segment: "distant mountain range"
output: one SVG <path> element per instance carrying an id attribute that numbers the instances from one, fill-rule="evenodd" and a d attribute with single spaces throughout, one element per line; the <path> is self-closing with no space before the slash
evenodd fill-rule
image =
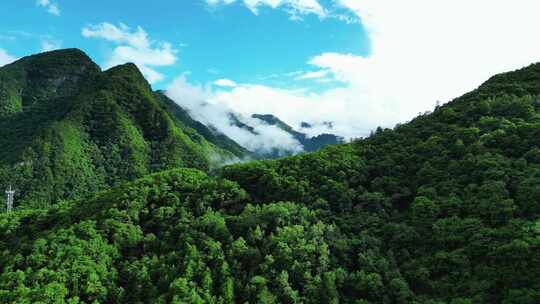
<path id="1" fill-rule="evenodd" d="M 321 134 L 317 136 L 311 137 L 304 133 L 297 131 L 289 125 L 284 122 L 277 117 L 271 114 L 254 114 L 250 117 L 256 119 L 269 126 L 274 126 L 285 132 L 298 142 L 302 149 L 302 151 L 311 152 L 318 150 L 323 147 L 330 144 L 336 144 L 345 143 L 343 138 L 333 134 Z M 274 158 L 292 155 L 298 152 L 294 150 L 290 150 L 274 148 L 270 151 L 257 150 L 253 151 L 254 155 L 259 158 Z M 232 124 L 255 135 L 259 135 L 254 127 L 250 125 L 240 117 L 230 112 L 229 117 Z M 302 126 L 305 128 L 309 128 L 312 126 L 303 121 Z"/>
<path id="2" fill-rule="evenodd" d="M 304 151 L 311 152 L 318 150 L 323 147 L 330 144 L 336 144 L 343 143 L 344 139 L 340 137 L 333 134 L 321 134 L 317 136 L 313 137 L 309 137 L 304 133 L 296 131 L 290 126 L 285 123 L 278 118 L 273 115 L 269 114 L 253 114 L 252 117 L 263 121 L 269 125 L 276 126 L 282 130 L 288 133 L 302 145 L 304 149 Z M 312 126 L 304 122 L 302 126 L 309 128 Z"/>

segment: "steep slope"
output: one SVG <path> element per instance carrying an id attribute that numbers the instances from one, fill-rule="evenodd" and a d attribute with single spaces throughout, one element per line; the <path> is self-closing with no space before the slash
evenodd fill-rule
<path id="1" fill-rule="evenodd" d="M 131 64 L 122 65 L 103 72 L 81 51 L 70 49 L 29 56 L 0 69 L 1 89 L 0 107 L 2 118 L 0 129 L 0 185 L 14 184 L 18 193 L 17 200 L 22 203 L 45 204 L 63 199 L 68 199 L 156 171 L 181 166 L 198 168 L 205 170 L 222 160 L 231 160 L 242 154 L 241 150 L 229 151 L 212 144 L 190 127 L 183 125 L 152 90 L 135 65 Z"/>
<path id="2" fill-rule="evenodd" d="M 65 50 L 67 51 L 52 52 L 45 56 L 41 54 L 26 57 L 0 69 L 0 117 L 3 117 L 26 110 L 38 101 L 72 96 L 76 94 L 82 84 L 93 76 L 100 73 L 100 68 L 85 54 L 81 51 L 76 49 Z"/>
<path id="3" fill-rule="evenodd" d="M 294 201 L 327 213 L 345 236 L 330 249 L 339 262 L 334 269 L 335 285 L 341 297 L 387 303 L 399 302 L 442 303 L 537 303 L 540 299 L 540 284 L 533 278 L 540 274 L 540 191 L 540 65 L 536 64 L 517 71 L 495 76 L 476 90 L 438 108 L 431 114 L 421 116 L 392 130 L 379 128 L 372 137 L 351 144 L 324 149 L 320 152 L 269 162 L 254 162 L 224 168 L 222 176 L 239 183 L 256 202 L 269 203 L 280 201 Z M 358 275 L 344 278 L 340 269 L 354 269 Z"/>
<path id="4" fill-rule="evenodd" d="M 240 158 L 250 156 L 250 152 L 228 137 L 213 128 L 209 127 L 198 121 L 193 119 L 188 112 L 161 92 L 156 92 L 156 99 L 161 103 L 165 110 L 172 114 L 176 119 L 175 121 L 180 124 L 181 127 L 190 128 L 197 132 L 191 132 L 194 134 L 198 134 L 204 137 L 209 142 L 223 149 L 231 152 L 236 156 Z"/>
<path id="5" fill-rule="evenodd" d="M 213 178 L 192 168 L 159 173 L 79 201 L 64 202 L 45 210 L 24 210 L 0 215 L 0 302 L 33 302 L 196 303 L 540 303 L 540 297 L 540 130 L 540 64 L 526 69 L 494 77 L 478 89 L 406 124 L 390 129 L 379 129 L 372 137 L 349 144 L 328 146 L 320 151 L 277 160 L 260 161 L 224 167 Z"/>

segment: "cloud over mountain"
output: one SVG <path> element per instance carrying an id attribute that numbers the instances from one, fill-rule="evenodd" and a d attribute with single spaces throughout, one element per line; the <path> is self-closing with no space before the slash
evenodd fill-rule
<path id="1" fill-rule="evenodd" d="M 209 126 L 213 127 L 234 140 L 241 145 L 249 150 L 264 153 L 270 153 L 275 150 L 281 151 L 284 154 L 301 152 L 303 149 L 302 145 L 290 134 L 275 126 L 269 125 L 258 119 L 252 118 L 251 115 L 245 115 L 221 100 L 221 96 L 209 86 L 205 87 L 189 83 L 184 76 L 178 78 L 167 88 L 166 95 L 184 108 L 186 108 L 194 118 Z M 253 128 L 253 132 L 236 124 L 230 119 L 232 113 L 237 119 Z"/>
<path id="2" fill-rule="evenodd" d="M 531 0 L 521 0 L 517 2 L 480 0 L 472 2 L 463 0 L 445 1 L 336 0 L 335 4 L 355 14 L 362 25 L 367 31 L 371 42 L 371 53 L 366 56 L 334 51 L 321 53 L 305 60 L 314 70 L 295 76 L 298 81 L 334 80 L 338 85 L 320 90 L 312 90 L 316 84 L 299 89 L 267 85 L 239 84 L 231 90 L 227 89 L 214 92 L 216 100 L 247 115 L 254 113 L 270 113 L 279 117 L 292 126 L 298 126 L 303 120 L 318 124 L 322 127 L 310 129 L 311 135 L 325 131 L 322 121 L 334 121 L 334 133 L 348 138 L 366 135 L 377 126 L 392 127 L 395 123 L 407 121 L 421 112 L 431 110 L 438 101 L 445 102 L 478 86 L 491 75 L 523 66 L 540 59 L 540 40 L 537 36 L 540 20 L 535 15 L 540 9 L 540 2 Z M 281 1 L 274 1 L 270 7 L 277 7 Z"/>
<path id="3" fill-rule="evenodd" d="M 112 42 L 116 45 L 105 63 L 105 68 L 109 68 L 116 65 L 131 62 L 135 63 L 149 81 L 151 83 L 155 83 L 164 79 L 164 75 L 156 70 L 157 67 L 167 66 L 175 63 L 177 59 L 177 50 L 173 48 L 169 42 L 157 42 L 149 39 L 148 35 L 143 28 L 139 26 L 134 30 L 122 23 L 117 26 L 106 22 L 95 25 L 88 25 L 82 29 L 82 35 L 87 38 L 97 38 Z"/>
<path id="4" fill-rule="evenodd" d="M 54 39 L 48 38 L 49 37 L 45 37 L 41 39 L 41 51 L 45 52 L 60 49 L 62 46 L 62 41 Z"/>
<path id="5" fill-rule="evenodd" d="M 7 51 L 1 48 L 0 49 L 0 66 L 2 66 L 10 63 L 16 60 L 17 59 L 13 56 L 7 53 Z"/>

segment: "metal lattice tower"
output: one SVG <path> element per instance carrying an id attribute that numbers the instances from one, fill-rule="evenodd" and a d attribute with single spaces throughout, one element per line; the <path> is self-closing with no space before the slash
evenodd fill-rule
<path id="1" fill-rule="evenodd" d="M 6 207 L 7 212 L 11 212 L 13 208 L 14 196 L 15 191 L 11 189 L 13 188 L 11 186 L 10 184 L 9 190 L 6 191 L 7 196 Z"/>

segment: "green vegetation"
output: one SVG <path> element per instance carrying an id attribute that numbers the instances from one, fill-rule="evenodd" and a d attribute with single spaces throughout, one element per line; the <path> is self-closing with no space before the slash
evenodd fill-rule
<path id="1" fill-rule="evenodd" d="M 185 129 L 187 134 L 191 137 L 193 137 L 195 142 L 202 135 L 203 138 L 217 146 L 232 153 L 239 158 L 243 158 L 247 156 L 253 156 L 251 153 L 231 139 L 218 131 L 210 128 L 200 122 L 193 119 L 188 112 L 179 106 L 173 101 L 167 97 L 161 92 L 156 92 L 156 98 L 162 105 L 165 110 L 171 113 L 176 118 L 175 122 L 177 122 L 181 128 Z"/>
<path id="2" fill-rule="evenodd" d="M 46 208 L 28 208 L 0 216 L 0 303 L 425 303 L 431 304 L 500 303 L 509 304 L 540 303 L 540 64 L 525 69 L 492 78 L 480 88 L 392 130 L 379 128 L 371 137 L 344 145 L 329 146 L 320 151 L 276 160 L 258 161 L 224 167 L 209 174 L 188 168 L 164 171 L 71 201 L 63 201 Z M 42 135 L 44 144 L 32 151 L 50 162 L 35 161 L 42 166 L 49 163 L 50 176 L 32 176 L 33 190 L 52 184 L 64 191 L 81 192 L 82 184 L 61 183 L 55 179 L 59 174 L 84 181 L 88 193 L 119 181 L 106 178 L 144 174 L 152 164 L 159 169 L 177 161 L 177 154 L 167 154 L 197 140 L 175 141 L 185 134 L 163 140 L 172 147 L 162 150 L 163 144 L 153 146 L 151 139 L 159 141 L 163 129 L 182 130 L 169 116 L 158 115 L 163 107 L 155 108 L 135 102 L 151 91 L 122 86 L 135 82 L 123 73 L 126 66 L 104 73 L 116 81 L 104 81 L 105 90 L 91 90 L 101 106 L 71 112 L 64 121 L 52 123 Z M 113 165 L 117 173 L 102 173 L 103 180 L 96 179 L 90 168 L 98 161 Z M 116 114 L 97 119 L 98 124 L 65 125 L 97 116 L 91 112 Z M 109 157 L 119 148 L 128 147 L 120 159 Z M 30 175 L 26 164 L 20 164 L 21 177 Z M 112 86 L 123 93 L 111 96 Z M 163 128 L 146 128 L 146 123 Z M 36 158 L 27 153 L 27 162 Z M 90 98 L 80 102 L 88 106 Z"/>
<path id="3" fill-rule="evenodd" d="M 207 170 L 221 162 L 245 156 L 247 152 L 225 136 L 212 133 L 201 124 L 193 120 L 187 115 L 178 115 L 184 111 L 161 94 L 153 92 L 137 68 L 132 64 L 122 65 L 103 72 L 80 50 L 68 49 L 26 57 L 0 69 L 0 185 L 16 184 L 18 206 L 46 206 L 59 200 L 80 198 L 86 194 L 158 171 L 178 167 L 190 167 Z"/>

